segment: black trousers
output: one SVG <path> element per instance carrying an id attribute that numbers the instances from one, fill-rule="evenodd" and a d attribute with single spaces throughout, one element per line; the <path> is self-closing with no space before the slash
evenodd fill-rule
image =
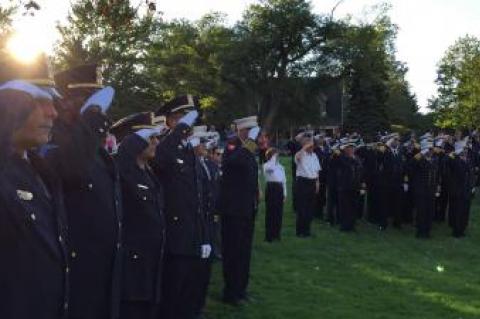
<path id="1" fill-rule="evenodd" d="M 471 201 L 470 195 L 464 196 L 460 195 L 461 196 L 451 196 L 450 199 L 449 214 L 449 218 L 451 221 L 452 232 L 453 236 L 458 237 L 464 236 L 469 220 Z"/>
<path id="2" fill-rule="evenodd" d="M 380 187 L 374 187 L 371 193 L 372 201 L 373 219 L 378 226 L 385 228 L 388 226 L 388 220 L 390 208 L 390 199 L 389 197 L 390 193 L 387 187 L 384 186 Z"/>
<path id="3" fill-rule="evenodd" d="M 316 180 L 299 177 L 298 176 L 296 181 L 297 195 L 297 207 L 296 230 L 296 236 L 310 236 L 311 232 L 311 224 L 315 208 L 315 196 Z"/>
<path id="4" fill-rule="evenodd" d="M 324 210 L 326 203 L 326 185 L 324 182 L 320 182 L 319 187 L 319 191 L 316 195 L 314 217 L 323 220 L 324 216 Z"/>
<path id="5" fill-rule="evenodd" d="M 355 222 L 358 211 L 358 205 L 359 195 L 357 190 L 342 190 L 338 192 L 338 206 L 340 229 L 343 231 L 353 231 L 355 227 Z"/>
<path id="6" fill-rule="evenodd" d="M 403 205 L 403 201 L 405 194 L 402 183 L 399 183 L 398 186 L 392 186 L 389 191 L 389 202 L 387 203 L 391 211 L 391 215 L 393 218 L 393 225 L 396 227 L 401 227 L 403 220 L 403 210 L 402 212 Z"/>
<path id="7" fill-rule="evenodd" d="M 408 191 L 403 193 L 402 200 L 403 201 L 402 208 L 403 213 L 402 216 L 403 223 L 410 224 L 412 224 L 414 219 L 413 217 L 413 213 L 415 208 L 415 201 L 414 194 L 411 185 Z"/>
<path id="8" fill-rule="evenodd" d="M 165 319 L 194 319 L 197 315 L 198 307 L 205 293 L 203 273 L 204 275 L 205 260 L 200 259 L 200 257 L 188 256 L 165 255 L 163 278 L 162 293 L 162 298 L 160 313 L 160 318 Z"/>
<path id="9" fill-rule="evenodd" d="M 255 220 L 252 213 L 249 214 L 253 217 L 242 217 L 226 215 L 222 215 L 222 236 L 223 260 L 224 292 L 224 301 L 229 302 L 236 302 L 242 299 L 246 298 L 246 292 L 249 280 L 250 272 L 250 265 L 254 226 Z"/>
<path id="10" fill-rule="evenodd" d="M 434 220 L 438 222 L 444 222 L 446 218 L 447 207 L 449 199 L 449 198 L 446 185 L 442 185 L 442 191 L 439 198 L 436 199 Z"/>
<path id="11" fill-rule="evenodd" d="M 435 197 L 434 192 L 415 192 L 414 197 L 415 201 L 416 215 L 416 221 L 417 237 L 429 237 L 432 226 L 434 214 L 435 202 Z"/>
<path id="12" fill-rule="evenodd" d="M 196 312 L 197 316 L 201 315 L 206 304 L 206 299 L 208 292 L 208 288 L 210 283 L 212 267 L 212 263 L 213 259 L 209 258 L 210 259 L 202 259 L 200 265 L 199 264 L 200 270 L 200 276 L 199 280 L 200 288 L 196 308 Z"/>
<path id="13" fill-rule="evenodd" d="M 334 225 L 338 223 L 338 207 L 337 192 L 334 186 L 328 186 L 327 189 L 327 221 L 332 225 Z"/>
<path id="14" fill-rule="evenodd" d="M 145 319 L 159 319 L 158 309 L 159 311 L 159 305 L 150 302 L 144 301 L 122 301 L 120 307 L 120 314 L 119 319 L 138 319 L 140 318 Z"/>
<path id="15" fill-rule="evenodd" d="M 270 182 L 266 184 L 265 200 L 266 202 L 265 227 L 265 240 L 270 242 L 274 240 L 280 240 L 281 236 L 281 231 L 283 216 L 283 208 L 284 200 L 283 187 L 282 183 L 276 183 Z"/>

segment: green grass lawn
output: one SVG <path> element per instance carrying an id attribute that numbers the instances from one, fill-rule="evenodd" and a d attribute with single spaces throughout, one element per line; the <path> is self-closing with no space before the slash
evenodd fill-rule
<path id="1" fill-rule="evenodd" d="M 257 319 L 378 318 L 453 319 L 480 318 L 480 216 L 480 204 L 476 203 L 466 238 L 458 240 L 450 236 L 450 229 L 445 225 L 435 225 L 430 240 L 416 240 L 413 226 L 404 227 L 401 231 L 391 228 L 381 233 L 374 227 L 362 221 L 357 225 L 357 233 L 346 234 L 318 221 L 313 222 L 313 238 L 299 239 L 295 237 L 294 218 L 290 201 L 285 206 L 282 239 L 280 243 L 269 244 L 264 242 L 264 211 L 263 204 L 257 217 L 249 292 L 253 299 L 249 304 L 237 307 L 226 306 L 220 302 L 222 286 L 221 263 L 215 263 L 206 314 L 209 319 Z M 284 164 L 289 178 L 290 164 L 285 160 Z"/>

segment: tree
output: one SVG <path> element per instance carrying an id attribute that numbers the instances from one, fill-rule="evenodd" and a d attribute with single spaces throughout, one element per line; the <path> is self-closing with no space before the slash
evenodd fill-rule
<path id="1" fill-rule="evenodd" d="M 249 6 L 245 12 L 242 20 L 235 26 L 236 40 L 236 47 L 227 66 L 228 71 L 225 75 L 226 80 L 243 91 L 248 89 L 249 94 L 243 94 L 249 99 L 242 99 L 242 103 L 248 104 L 251 111 L 258 111 L 267 129 L 271 127 L 276 120 L 279 114 L 283 113 L 289 108 L 294 108 L 299 105 L 289 104 L 285 102 L 298 91 L 298 87 L 290 82 L 290 79 L 297 77 L 303 68 L 305 59 L 323 40 L 323 34 L 320 27 L 320 19 L 317 15 L 313 14 L 310 2 L 303 0 L 264 0 L 257 4 Z M 305 117 L 309 114 L 308 110 L 297 109 L 290 120 L 293 122 L 301 116 Z"/>
<path id="2" fill-rule="evenodd" d="M 473 128 L 477 127 L 480 120 L 480 79 L 478 75 L 480 74 L 480 39 L 468 35 L 457 40 L 455 44 L 449 48 L 442 59 L 439 64 L 437 73 L 438 97 L 432 105 L 433 108 L 436 113 L 436 124 L 442 127 L 455 128 Z"/>
<path id="3" fill-rule="evenodd" d="M 106 83 L 112 85 L 116 88 L 116 105 L 112 110 L 115 117 L 123 116 L 130 113 L 151 108 L 153 102 L 149 93 L 149 84 L 142 76 L 144 61 L 147 47 L 151 44 L 151 36 L 158 24 L 153 14 L 143 5 L 135 7 L 127 0 L 78 0 L 73 3 L 65 25 L 58 26 L 61 37 L 56 49 L 57 69 L 62 69 L 85 63 L 99 63 L 103 68 L 103 75 Z"/>
<path id="4" fill-rule="evenodd" d="M 152 37 L 152 43 L 146 51 L 145 75 L 152 86 L 152 90 L 155 94 L 158 103 L 177 95 L 189 93 L 197 95 L 201 98 L 202 107 L 206 117 L 213 121 L 219 105 L 219 99 L 228 88 L 228 84 L 223 82 L 221 74 L 223 66 L 221 58 L 223 53 L 228 50 L 231 42 L 232 34 L 231 29 L 225 26 L 225 15 L 214 12 L 204 16 L 200 20 L 193 22 L 185 20 L 175 20 L 163 23 Z"/>

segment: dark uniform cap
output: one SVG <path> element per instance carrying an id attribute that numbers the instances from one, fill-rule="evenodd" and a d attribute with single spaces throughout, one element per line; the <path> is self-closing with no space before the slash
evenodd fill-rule
<path id="1" fill-rule="evenodd" d="M 167 115 L 179 112 L 183 113 L 187 113 L 190 111 L 200 108 L 199 98 L 192 95 L 182 95 L 184 96 L 179 96 L 169 101 L 159 108 L 155 113 L 157 115 Z"/>
<path id="2" fill-rule="evenodd" d="M 165 125 L 165 117 L 161 116 L 157 116 L 152 112 L 139 112 L 141 113 L 136 113 L 123 118 L 116 122 L 110 129 L 110 133 L 114 135 L 120 142 L 124 137 L 137 131 L 141 129 L 148 128 L 153 128 L 157 127 L 161 125 Z"/>
<path id="3" fill-rule="evenodd" d="M 90 91 L 103 88 L 102 82 L 102 78 L 100 73 L 100 69 L 97 64 L 89 64 L 85 65 L 82 65 L 68 69 L 58 73 L 54 75 L 55 82 L 61 91 L 65 93 L 68 91 L 79 89 L 86 89 Z"/>
<path id="4" fill-rule="evenodd" d="M 44 55 L 39 55 L 36 60 L 29 64 L 22 63 L 9 56 L 0 63 L 0 83 L 4 83 L 11 80 L 22 80 L 31 84 L 43 87 L 54 87 L 55 83 L 52 77 L 46 56 Z"/>

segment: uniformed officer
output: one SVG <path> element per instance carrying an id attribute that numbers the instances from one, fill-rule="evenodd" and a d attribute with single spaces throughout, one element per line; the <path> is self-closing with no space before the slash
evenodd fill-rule
<path id="1" fill-rule="evenodd" d="M 472 198 L 475 191 L 475 185 L 476 177 L 475 175 L 473 159 L 469 151 L 465 140 L 460 140 L 455 143 L 455 151 L 449 155 L 446 165 L 446 171 L 447 183 L 449 191 L 449 217 L 453 236 L 459 238 L 465 236 L 465 232 L 468 225 Z"/>
<path id="2" fill-rule="evenodd" d="M 408 188 L 404 187 L 405 175 L 406 177 L 405 168 L 405 157 L 403 148 L 400 146 L 399 135 L 395 134 L 390 136 L 390 138 L 386 143 L 389 148 L 391 154 L 392 166 L 391 178 L 388 185 L 389 193 L 388 197 L 389 199 L 389 206 L 391 210 L 391 215 L 393 218 L 393 226 L 396 228 L 400 228 L 403 222 L 403 216 L 402 207 L 403 199 Z"/>
<path id="3" fill-rule="evenodd" d="M 255 217 L 257 211 L 259 191 L 258 184 L 258 166 L 255 158 L 256 144 L 256 139 L 260 130 L 256 116 L 240 119 L 235 121 L 237 132 L 237 137 L 229 142 L 226 149 L 222 166 L 223 174 L 220 201 L 222 216 L 223 273 L 225 285 L 223 293 L 223 301 L 235 305 L 248 300 L 247 289 L 249 279 L 251 254 Z"/>
<path id="4" fill-rule="evenodd" d="M 283 216 L 283 208 L 287 193 L 287 182 L 284 168 L 280 163 L 278 157 L 278 150 L 271 148 L 266 151 L 266 163 L 262 165 L 266 183 L 265 198 L 266 209 L 265 212 L 265 241 L 270 242 L 281 239 L 281 232 Z"/>
<path id="5" fill-rule="evenodd" d="M 66 243 L 67 227 L 63 203 L 63 194 L 58 177 L 46 161 L 37 155 L 35 150 L 48 142 L 53 122 L 57 116 L 50 94 L 36 86 L 21 80 L 40 79 L 51 81 L 46 74 L 29 69 L 26 73 L 17 73 L 21 69 L 3 64 L 0 69 L 0 250 L 3 256 L 0 265 L 0 318 L 5 319 L 65 319 L 68 312 L 68 301 L 69 273 Z"/>
<path id="6" fill-rule="evenodd" d="M 166 115 L 167 126 L 171 130 L 162 140 L 158 147 L 154 163 L 157 176 L 165 187 L 165 207 L 166 229 L 167 238 L 164 264 L 161 313 L 161 318 L 170 319 L 191 319 L 197 315 L 198 301 L 203 292 L 203 278 L 204 260 L 210 257 L 211 247 L 209 243 L 207 223 L 203 209 L 202 168 L 200 163 L 194 153 L 192 146 L 188 142 L 188 138 L 191 134 L 191 128 L 197 119 L 199 106 L 198 99 L 190 95 L 175 98 L 164 105 L 156 113 Z"/>
<path id="7" fill-rule="evenodd" d="M 222 161 L 224 150 L 218 146 L 217 142 L 214 140 L 207 144 L 207 149 L 209 150 L 209 154 L 206 163 L 211 173 L 212 179 L 212 194 L 214 203 L 213 206 L 214 207 L 213 214 L 213 225 L 211 241 L 212 245 L 213 245 L 212 250 L 214 254 L 217 259 L 222 259 L 222 251 L 221 244 L 222 240 L 221 233 L 221 211 L 219 207 L 221 181 L 223 173 L 222 172 Z"/>
<path id="8" fill-rule="evenodd" d="M 421 152 L 415 155 L 411 168 L 409 180 L 413 190 L 416 213 L 416 218 L 417 238 L 429 238 L 434 214 L 435 198 L 439 196 L 440 190 L 438 175 L 438 170 L 433 159 L 433 141 L 428 137 L 421 141 Z"/>
<path id="9" fill-rule="evenodd" d="M 54 77 L 64 98 L 58 101 L 60 113 L 53 131 L 51 151 L 47 152 L 47 157 L 55 166 L 62 178 L 65 195 L 65 202 L 69 223 L 69 229 L 71 268 L 71 296 L 70 319 L 118 318 L 120 301 L 121 229 L 122 216 L 120 179 L 116 163 L 103 147 L 110 123 L 106 113 L 112 102 L 114 91 L 111 87 L 102 88 L 97 77 L 97 65 L 84 65 L 61 72 Z"/>
<path id="10" fill-rule="evenodd" d="M 159 138 L 166 128 L 165 123 L 165 118 L 155 117 L 152 112 L 135 113 L 119 121 L 112 126 L 111 133 L 117 137 L 120 144 L 116 159 L 119 166 L 121 178 L 123 206 L 123 247 L 124 251 L 122 269 L 122 290 L 120 314 L 120 318 L 133 319 L 139 318 L 152 319 L 158 318 L 158 313 L 161 297 L 161 289 L 163 265 L 163 255 L 166 236 L 165 232 L 163 187 L 151 169 L 149 163 L 155 156 L 156 149 L 159 143 Z"/>
<path id="11" fill-rule="evenodd" d="M 207 131 L 207 126 L 197 126 L 193 128 L 193 134 L 189 141 L 193 148 L 196 157 L 200 164 L 201 168 L 202 198 L 202 209 L 207 226 L 207 233 L 208 242 L 212 247 L 212 251 L 209 258 L 202 259 L 201 269 L 199 282 L 200 286 L 199 294 L 197 300 L 191 300 L 196 303 L 196 318 L 202 318 L 207 296 L 208 288 L 210 282 L 213 259 L 216 253 L 214 249 L 218 246 L 213 245 L 214 233 L 214 228 L 216 223 L 214 213 L 216 209 L 216 197 L 215 188 L 217 183 L 215 173 L 207 158 L 208 152 L 209 137 L 213 134 Z"/>
<path id="12" fill-rule="evenodd" d="M 314 145 L 311 137 L 304 137 L 302 140 L 302 148 L 295 156 L 295 160 L 297 168 L 296 174 L 297 208 L 296 231 L 296 235 L 299 237 L 309 237 L 311 234 L 311 224 L 316 206 L 316 196 L 319 190 L 319 173 L 321 169 L 320 163 L 316 154 L 313 152 Z"/>
<path id="13" fill-rule="evenodd" d="M 315 144 L 314 151 L 317 156 L 319 160 L 320 166 L 322 168 L 319 173 L 319 190 L 316 197 L 316 207 L 315 211 L 314 216 L 321 220 L 325 219 L 324 218 L 324 209 L 326 204 L 327 198 L 326 174 L 327 162 L 329 157 L 331 153 L 329 148 L 326 142 L 324 134 L 319 134 L 314 137 Z"/>
<path id="14" fill-rule="evenodd" d="M 338 223 L 338 206 L 337 181 L 336 177 L 339 160 L 341 153 L 338 142 L 332 146 L 332 152 L 328 159 L 327 164 L 326 173 L 327 195 L 327 204 L 326 208 L 327 212 L 326 220 L 332 227 Z"/>
<path id="15" fill-rule="evenodd" d="M 446 167 L 448 159 L 448 155 L 445 150 L 445 143 L 446 137 L 442 136 L 438 136 L 434 141 L 434 159 L 438 166 L 438 170 L 439 182 L 441 186 L 441 190 L 440 197 L 436 198 L 435 205 L 434 220 L 437 222 L 444 222 L 446 217 L 446 213 L 449 199 L 448 200 L 449 195 L 447 179 L 446 172 L 447 168 Z"/>
<path id="16" fill-rule="evenodd" d="M 391 192 L 390 188 L 393 175 L 393 159 L 392 154 L 384 142 L 379 142 L 374 152 L 374 160 L 373 171 L 369 172 L 372 176 L 370 181 L 369 190 L 369 200 L 372 200 L 370 214 L 372 214 L 373 219 L 377 224 L 380 230 L 385 230 L 388 225 L 388 220 L 390 209 L 390 198 Z"/>
<path id="17" fill-rule="evenodd" d="M 354 156 L 355 148 L 355 143 L 348 141 L 341 146 L 342 150 L 342 154 L 339 159 L 338 166 L 336 173 L 336 183 L 338 198 L 338 213 L 340 228 L 341 231 L 349 232 L 355 230 L 355 223 L 357 216 L 359 196 L 365 192 L 366 186 L 363 181 L 361 162 Z"/>

